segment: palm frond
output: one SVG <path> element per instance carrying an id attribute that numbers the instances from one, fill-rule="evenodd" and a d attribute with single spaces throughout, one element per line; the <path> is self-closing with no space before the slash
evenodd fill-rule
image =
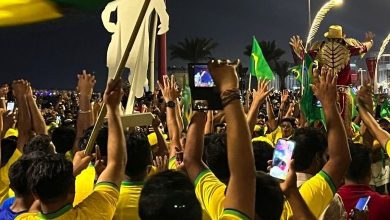
<path id="1" fill-rule="evenodd" d="M 334 0 L 330 0 L 329 2 L 325 3 L 317 13 L 310 28 L 305 47 L 305 50 L 307 50 L 307 48 L 310 43 L 314 38 L 314 37 L 318 31 L 321 23 L 322 21 L 325 17 L 328 12 L 335 6 L 336 6 L 336 1 Z"/>

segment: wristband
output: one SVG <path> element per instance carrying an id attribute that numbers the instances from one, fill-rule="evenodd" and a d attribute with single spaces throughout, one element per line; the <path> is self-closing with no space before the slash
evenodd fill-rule
<path id="1" fill-rule="evenodd" d="M 82 114 L 91 113 L 92 111 L 93 110 L 82 111 L 84 110 L 79 110 L 79 113 Z"/>
<path id="2" fill-rule="evenodd" d="M 225 107 L 233 101 L 236 100 L 240 100 L 241 98 L 240 90 L 236 88 L 234 89 L 227 90 L 221 93 L 220 98 L 221 96 L 222 106 Z"/>

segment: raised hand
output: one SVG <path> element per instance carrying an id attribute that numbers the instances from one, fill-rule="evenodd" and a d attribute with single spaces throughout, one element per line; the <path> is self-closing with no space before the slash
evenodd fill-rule
<path id="1" fill-rule="evenodd" d="M 337 89 L 336 87 L 338 75 L 334 73 L 333 69 L 329 69 L 324 67 L 321 70 L 321 74 L 319 74 L 319 70 L 318 69 L 314 69 L 313 71 L 314 83 L 311 87 L 315 95 L 324 107 L 325 108 L 328 106 L 336 105 Z"/>
<path id="2" fill-rule="evenodd" d="M 166 102 L 175 100 L 179 97 L 180 93 L 180 91 L 176 83 L 176 80 L 173 74 L 171 77 L 171 79 L 169 79 L 169 77 L 165 75 L 164 74 L 163 80 L 163 84 L 161 84 L 158 80 L 158 84 L 161 91 L 162 91 L 163 97 Z"/>
<path id="3" fill-rule="evenodd" d="M 91 75 L 92 74 L 87 74 L 86 70 L 82 70 L 84 71 L 82 73 L 78 75 L 78 81 L 77 88 L 80 94 L 81 95 L 92 96 L 94 85 L 95 87 L 96 81 L 95 76 Z"/>
<path id="4" fill-rule="evenodd" d="M 292 36 L 290 39 L 289 45 L 290 44 L 293 48 L 294 52 L 299 56 L 301 56 L 301 54 L 304 49 L 303 42 L 297 34 L 296 36 Z"/>
<path id="5" fill-rule="evenodd" d="M 9 87 L 8 84 L 3 84 L 2 86 L 1 84 L 0 91 L 0 97 L 6 97 L 6 95 L 7 95 L 9 91 Z"/>
<path id="6" fill-rule="evenodd" d="M 281 97 L 281 103 L 283 103 L 287 102 L 287 101 L 289 97 L 289 92 L 286 88 L 285 90 L 283 90 Z"/>
<path id="7" fill-rule="evenodd" d="M 119 105 L 121 101 L 123 95 L 122 84 L 122 80 L 120 79 L 115 80 L 111 79 L 108 83 L 107 86 L 106 90 L 105 90 L 103 99 L 107 106 L 109 110 L 119 110 Z"/>
<path id="8" fill-rule="evenodd" d="M 376 35 L 371 32 L 367 32 L 365 35 L 365 42 L 373 41 L 373 40 L 375 36 Z"/>
<path id="9" fill-rule="evenodd" d="M 161 157 L 163 156 L 156 156 L 155 160 L 153 160 L 153 166 L 157 167 L 157 171 L 160 172 L 162 172 L 168 170 L 168 158 L 165 154 L 165 156 Z"/>
<path id="10" fill-rule="evenodd" d="M 15 112 L 8 111 L 4 111 L 2 114 L 3 120 L 4 130 L 7 130 L 11 128 L 15 125 L 16 121 L 16 116 Z"/>
<path id="11" fill-rule="evenodd" d="M 28 82 L 22 79 L 21 80 L 17 80 L 13 81 L 12 86 L 13 92 L 15 97 L 24 97 L 27 92 L 28 86 Z"/>
<path id="12" fill-rule="evenodd" d="M 230 60 L 212 60 L 208 62 L 208 67 L 215 83 L 220 92 L 223 92 L 227 90 L 236 89 L 238 88 L 238 78 L 236 70 L 236 68 L 240 62 L 240 60 L 236 60 L 233 64 Z"/>
<path id="13" fill-rule="evenodd" d="M 257 101 L 261 101 L 265 100 L 272 91 L 272 89 L 268 89 L 268 88 L 270 81 L 268 80 L 263 80 L 263 79 L 259 81 L 258 85 L 258 89 L 256 91 L 254 88 L 253 93 L 253 98 L 254 102 Z"/>
<path id="14" fill-rule="evenodd" d="M 372 84 L 367 84 L 363 86 L 362 86 L 358 92 L 357 95 L 357 99 L 359 106 L 363 106 L 364 107 L 368 110 L 371 111 L 373 110 L 373 101 L 372 99 L 373 89 L 371 85 Z"/>

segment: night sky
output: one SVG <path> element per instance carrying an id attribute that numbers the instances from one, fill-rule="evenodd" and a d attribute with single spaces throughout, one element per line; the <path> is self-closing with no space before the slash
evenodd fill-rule
<path id="1" fill-rule="evenodd" d="M 103 27 L 100 20 L 100 13 L 71 12 L 62 19 L 31 25 L 8 28 L 0 28 L 0 82 L 9 82 L 16 78 L 24 78 L 30 80 L 35 88 L 74 88 L 76 81 L 76 73 L 83 69 L 93 71 L 97 75 L 99 91 L 103 88 L 106 77 L 106 50 L 110 40 L 110 36 Z M 227 0 L 167 0 L 168 13 L 170 14 L 170 31 L 168 35 L 168 45 L 182 40 L 186 37 L 202 37 L 213 38 L 219 45 L 212 55 L 222 58 L 241 58 L 246 65 L 248 58 L 243 55 L 244 47 L 251 42 L 251 38 L 254 34 L 258 40 L 276 40 L 278 46 L 287 51 L 283 59 L 291 61 L 291 55 L 288 44 L 289 36 L 297 34 L 306 39 L 308 28 L 308 18 L 307 0 L 245 0 L 241 1 Z M 377 35 L 374 50 L 378 50 L 383 40 L 390 31 L 390 0 L 345 0 L 344 5 L 331 11 L 325 19 L 316 37 L 322 39 L 323 34 L 331 24 L 339 24 L 343 26 L 347 36 L 363 40 L 365 31 L 372 31 Z M 324 2 L 324 0 L 312 0 L 312 18 Z M 184 61 L 170 59 L 168 64 L 178 66 L 185 65 Z"/>

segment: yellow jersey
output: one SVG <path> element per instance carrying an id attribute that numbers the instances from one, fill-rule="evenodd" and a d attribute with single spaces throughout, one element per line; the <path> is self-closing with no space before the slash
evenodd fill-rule
<path id="1" fill-rule="evenodd" d="M 125 220 L 129 219 L 134 220 L 140 220 L 140 218 L 138 214 L 138 205 L 139 199 L 144 183 L 145 182 L 137 182 L 123 181 L 121 185 L 119 199 L 116 210 L 114 216 L 113 220 Z"/>
<path id="2" fill-rule="evenodd" d="M 177 167 L 176 162 L 176 156 L 173 156 L 173 157 L 169 159 L 168 165 L 168 169 L 171 170 L 176 170 Z"/>
<path id="3" fill-rule="evenodd" d="M 320 171 L 320 172 L 310 179 L 304 183 L 302 185 L 299 189 L 300 193 L 305 201 L 309 208 L 316 218 L 319 218 L 323 212 L 328 206 L 332 202 L 334 195 L 336 192 L 336 188 L 331 178 L 324 171 Z M 286 200 L 284 207 L 281 218 L 282 220 L 292 219 L 293 213 L 289 203 Z"/>
<path id="4" fill-rule="evenodd" d="M 282 130 L 280 126 L 278 126 L 275 130 L 270 133 L 265 135 L 265 137 L 273 143 L 273 146 L 275 146 L 278 140 L 279 139 L 283 137 L 282 132 Z"/>
<path id="5" fill-rule="evenodd" d="M 386 151 L 389 156 L 390 154 L 390 140 L 388 140 L 385 147 L 386 147 Z"/>
<path id="6" fill-rule="evenodd" d="M 73 207 L 77 205 L 93 193 L 94 189 L 94 183 L 96 174 L 94 166 L 91 163 L 87 168 L 82 171 L 76 178 L 75 185 L 75 196 L 73 204 Z"/>
<path id="7" fill-rule="evenodd" d="M 110 220 L 113 218 L 118 200 L 119 196 L 119 192 L 117 188 L 114 184 L 106 182 L 101 182 L 96 185 L 93 193 L 78 205 L 72 208 L 72 204 L 69 204 L 57 211 L 52 213 L 47 214 L 39 213 L 25 213 L 20 215 L 14 219 L 21 220 L 49 219 L 62 220 L 84 220 L 89 219 Z"/>
<path id="8" fill-rule="evenodd" d="M 8 174 L 9 170 L 13 163 L 17 161 L 22 155 L 22 153 L 17 149 L 16 148 L 14 152 L 8 161 L 4 166 L 0 168 L 0 204 L 2 204 L 8 197 L 9 199 L 9 186 L 10 182 Z"/>

